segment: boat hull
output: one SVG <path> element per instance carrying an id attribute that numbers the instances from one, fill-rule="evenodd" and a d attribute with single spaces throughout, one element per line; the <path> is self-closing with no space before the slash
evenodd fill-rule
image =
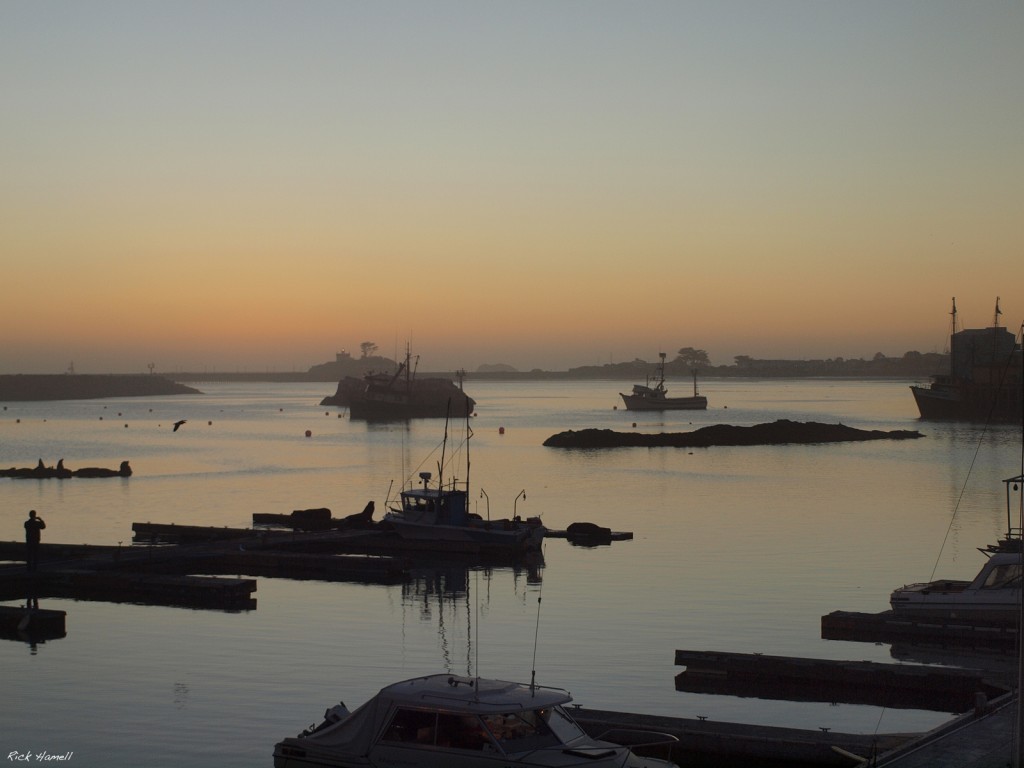
<path id="1" fill-rule="evenodd" d="M 699 395 L 690 397 L 666 398 L 653 399 L 640 396 L 620 393 L 627 410 L 636 411 L 659 411 L 682 410 L 707 410 L 707 398 Z"/>
<path id="2" fill-rule="evenodd" d="M 914 386 L 910 387 L 921 418 L 927 420 L 986 421 L 1015 422 L 1021 420 L 1021 406 L 1020 395 L 1008 389 L 1003 390 L 986 387 L 952 386 L 928 387 Z"/>

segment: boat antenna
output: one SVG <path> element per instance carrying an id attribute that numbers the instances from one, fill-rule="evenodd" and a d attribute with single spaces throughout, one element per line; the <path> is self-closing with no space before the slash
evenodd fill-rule
<path id="1" fill-rule="evenodd" d="M 441 456 L 439 464 L 438 480 L 439 482 L 439 489 L 443 488 L 444 485 L 443 472 L 448 433 L 450 410 L 451 403 L 449 397 L 446 413 L 444 435 L 443 439 Z"/>
<path id="2" fill-rule="evenodd" d="M 540 610 L 542 599 L 543 583 L 541 583 L 538 593 L 537 606 L 537 616 L 536 620 L 534 644 L 530 687 L 532 692 L 536 687 L 535 679 L 536 675 L 536 661 L 538 644 L 540 620 Z"/>

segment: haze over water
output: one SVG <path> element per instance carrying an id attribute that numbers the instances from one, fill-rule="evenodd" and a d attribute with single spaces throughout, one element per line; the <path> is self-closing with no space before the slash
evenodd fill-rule
<path id="1" fill-rule="evenodd" d="M 994 541 L 1006 528 L 1001 479 L 1020 472 L 1020 430 L 918 422 L 906 382 L 708 380 L 700 385 L 710 402 L 709 411 L 656 415 L 615 410 L 630 381 L 505 383 L 466 381 L 478 403 L 470 447 L 472 504 L 493 516 L 539 515 L 551 529 L 585 520 L 634 533 L 634 540 L 583 549 L 554 538 L 546 542 L 543 565 L 530 569 L 417 570 L 405 585 L 381 585 L 258 578 L 257 609 L 236 613 L 44 599 L 41 606 L 66 610 L 68 637 L 31 647 L 18 641 L 0 641 L 7 694 L 0 705 L 0 748 L 75 754 L 76 765 L 268 767 L 273 742 L 306 727 L 339 698 L 354 707 L 394 680 L 442 670 L 524 680 L 569 688 L 583 707 L 866 733 L 920 730 L 942 721 L 946 715 L 846 705 L 831 706 L 675 692 L 674 650 L 713 650 L 891 662 L 890 646 L 820 640 L 820 616 L 835 610 L 882 611 L 894 586 L 938 576 L 972 577 L 984 558 L 974 549 Z M 247 527 L 253 513 L 327 506 L 338 516 L 358 512 L 372 498 L 380 516 L 389 488 L 421 470 L 435 471 L 443 420 L 369 426 L 317 404 L 331 386 L 209 383 L 194 397 L 7 404 L 0 420 L 0 467 L 64 460 L 67 466 L 114 466 L 128 458 L 135 472 L 130 479 L 0 481 L 0 539 L 21 540 L 26 512 L 35 508 L 47 522 L 43 541 L 130 545 L 132 521 Z M 712 423 L 755 424 L 779 418 L 883 429 L 920 429 L 924 439 L 810 446 L 562 451 L 542 447 L 543 439 L 560 430 L 593 427 L 679 432 Z M 170 424 L 188 419 L 176 434 Z"/>

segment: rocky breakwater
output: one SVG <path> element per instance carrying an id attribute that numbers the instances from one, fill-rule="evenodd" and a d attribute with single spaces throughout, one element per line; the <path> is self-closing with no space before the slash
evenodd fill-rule
<path id="1" fill-rule="evenodd" d="M 56 375 L 38 374 L 0 375 L 0 402 L 62 400 L 200 394 L 200 391 L 158 375 L 150 374 L 60 374 Z"/>
<path id="2" fill-rule="evenodd" d="M 571 430 L 553 435 L 542 443 L 547 447 L 592 449 L 626 447 L 695 447 L 830 443 L 887 439 L 892 440 L 923 438 L 920 432 L 909 430 L 863 430 L 840 424 L 827 424 L 816 422 L 796 422 L 788 420 L 778 420 L 771 423 L 750 426 L 712 425 L 689 432 L 648 434 L 633 432 L 624 433 L 606 429 Z"/>

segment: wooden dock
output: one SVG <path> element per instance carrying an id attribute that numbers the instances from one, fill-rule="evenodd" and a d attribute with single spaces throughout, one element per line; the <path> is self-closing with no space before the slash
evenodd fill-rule
<path id="1" fill-rule="evenodd" d="M 836 611 L 821 617 L 821 639 L 892 643 L 904 641 L 924 643 L 929 645 L 961 649 L 981 648 L 1010 649 L 1015 647 L 1018 635 L 1017 627 L 1012 623 L 979 620 L 926 618 L 898 616 L 891 610 L 878 613 L 863 613 L 843 611 Z"/>
<path id="2" fill-rule="evenodd" d="M 66 613 L 62 611 L 16 606 L 0 606 L 0 638 L 37 642 L 66 637 Z"/>
<path id="3" fill-rule="evenodd" d="M 964 712 L 974 708 L 980 693 L 989 700 L 1005 694 L 1008 688 L 981 671 L 975 670 L 903 664 L 886 664 L 862 661 L 839 661 L 734 653 L 676 650 L 675 664 L 687 668 L 676 676 L 676 690 L 797 701 L 834 702 L 947 712 Z"/>
<path id="4" fill-rule="evenodd" d="M 669 757 L 679 765 L 703 768 L 725 768 L 729 766 L 770 765 L 792 768 L 850 768 L 857 763 L 850 756 L 865 757 L 894 750 L 918 738 L 921 734 L 851 734 L 819 729 L 811 730 L 764 726 L 727 722 L 607 711 L 576 707 L 572 711 L 573 718 L 591 735 L 597 737 L 610 730 L 642 730 L 668 734 L 679 740 L 669 750 L 664 746 L 637 749 L 639 753 L 655 757 Z"/>

